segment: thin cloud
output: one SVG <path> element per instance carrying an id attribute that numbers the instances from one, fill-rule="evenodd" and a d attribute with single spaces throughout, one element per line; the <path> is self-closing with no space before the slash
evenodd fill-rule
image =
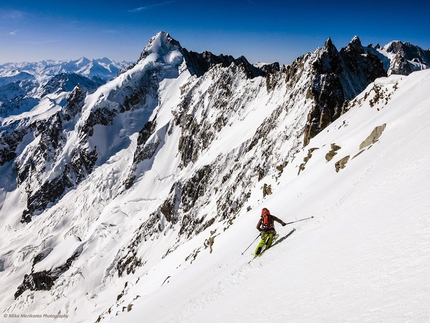
<path id="1" fill-rule="evenodd" d="M 47 40 L 43 41 L 35 40 L 29 40 L 31 41 L 26 41 L 20 42 L 21 44 L 36 45 L 44 45 L 46 44 L 59 42 L 59 40 Z"/>
<path id="2" fill-rule="evenodd" d="M 14 36 L 18 33 L 18 30 L 14 30 L 14 31 L 9 32 L 9 35 Z"/>
<path id="3" fill-rule="evenodd" d="M 165 2 L 154 4 L 144 6 L 129 10 L 128 12 L 139 12 L 152 9 L 158 7 L 167 5 L 173 3 L 177 2 L 175 1 L 168 1 L 166 2 Z"/>
<path id="4" fill-rule="evenodd" d="M 0 18 L 3 19 L 10 19 L 14 20 L 17 19 L 21 19 L 25 18 L 26 15 L 27 17 L 27 13 L 23 11 L 17 10 L 12 10 L 0 9 Z"/>

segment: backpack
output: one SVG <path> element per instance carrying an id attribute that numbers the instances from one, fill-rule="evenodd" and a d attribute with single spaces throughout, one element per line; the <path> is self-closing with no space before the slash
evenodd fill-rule
<path id="1" fill-rule="evenodd" d="M 263 208 L 262 211 L 261 218 L 262 216 L 262 227 L 264 231 L 272 230 L 274 227 L 274 225 L 272 217 L 269 210 L 267 208 Z"/>

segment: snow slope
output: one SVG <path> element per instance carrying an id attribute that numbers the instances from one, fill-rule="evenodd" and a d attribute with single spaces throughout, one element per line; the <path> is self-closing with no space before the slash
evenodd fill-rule
<path id="1" fill-rule="evenodd" d="M 380 322 L 426 322 L 430 320 L 429 294 L 430 288 L 430 223 L 429 210 L 430 175 L 427 168 L 430 161 L 430 150 L 428 143 L 430 132 L 430 99 L 427 92 L 430 85 L 430 72 L 415 72 L 407 77 L 393 77 L 377 80 L 376 84 L 392 93 L 389 102 L 370 107 L 367 100 L 356 106 L 311 141 L 309 148 L 316 148 L 304 171 L 297 175 L 298 167 L 307 153 L 306 149 L 285 169 L 273 195 L 262 201 L 256 200 L 252 211 L 240 215 L 231 228 L 217 238 L 212 255 L 207 250 L 186 271 L 177 268 L 177 255 L 169 255 L 156 268 L 127 289 L 127 300 L 120 299 L 129 312 L 120 305 L 105 316 L 107 321 L 116 322 Z M 313 215 L 313 219 L 277 229 L 282 239 L 293 227 L 298 228 L 293 234 L 260 257 L 248 264 L 257 241 L 242 257 L 242 252 L 256 236 L 257 232 L 254 228 L 263 205 L 287 222 Z M 360 144 L 374 128 L 385 123 L 386 128 L 379 140 L 356 157 L 337 173 L 333 161 L 327 163 L 324 157 L 333 142 L 342 147 L 334 159 L 358 153 Z M 372 84 L 365 92 L 372 94 Z"/>

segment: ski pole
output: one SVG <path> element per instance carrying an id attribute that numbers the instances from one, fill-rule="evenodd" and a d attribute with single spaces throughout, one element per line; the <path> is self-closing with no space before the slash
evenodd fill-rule
<path id="1" fill-rule="evenodd" d="M 313 218 L 313 216 L 305 218 L 299 220 L 288 222 L 287 221 L 286 225 L 291 224 L 302 221 L 307 220 Z"/>
<path id="2" fill-rule="evenodd" d="M 242 253 L 242 255 L 250 248 L 248 247 L 252 247 L 250 246 L 260 237 L 260 233 L 252 242 Z"/>

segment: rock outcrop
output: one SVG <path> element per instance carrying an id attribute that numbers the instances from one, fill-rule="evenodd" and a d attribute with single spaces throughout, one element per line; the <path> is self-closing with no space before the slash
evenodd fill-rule
<path id="1" fill-rule="evenodd" d="M 304 144 L 307 145 L 312 138 L 343 113 L 344 108 L 348 102 L 359 93 L 364 90 L 366 86 L 379 77 L 386 76 L 386 72 L 381 61 L 374 55 L 370 53 L 366 53 L 358 37 L 354 37 L 347 47 L 338 51 L 330 39 L 327 40 L 323 49 L 318 52 L 318 56 L 313 63 L 314 75 L 313 85 L 310 93 L 315 103 L 308 115 L 308 118 L 305 130 Z"/>

